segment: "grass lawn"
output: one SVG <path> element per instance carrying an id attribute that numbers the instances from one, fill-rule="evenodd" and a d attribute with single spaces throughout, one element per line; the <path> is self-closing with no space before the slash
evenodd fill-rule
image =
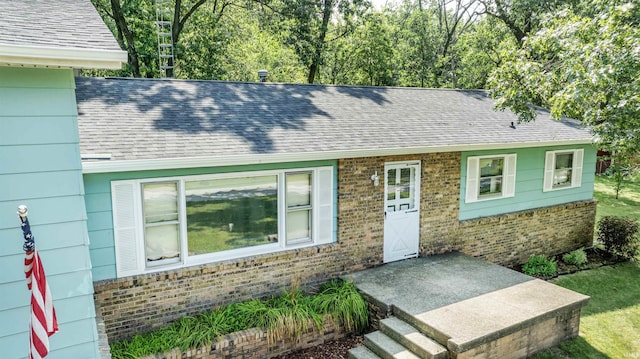
<path id="1" fill-rule="evenodd" d="M 640 266 L 636 262 L 622 264 L 585 271 L 562 277 L 552 282 L 563 287 L 591 296 L 590 302 L 582 311 L 580 326 L 580 336 L 573 340 L 563 343 L 558 347 L 542 352 L 532 358 L 539 359 L 557 359 L 571 358 L 575 359 L 590 358 L 640 358 L 640 279 Z"/>
<path id="2" fill-rule="evenodd" d="M 582 311 L 579 337 L 532 357 L 536 359 L 549 359 L 616 358 L 640 358 L 640 263 L 638 261 L 585 271 L 565 276 L 552 281 L 561 286 L 591 296 L 590 302 Z M 624 216 L 640 219 L 640 181 L 636 180 L 626 184 L 620 194 L 620 199 L 616 201 L 613 181 L 603 176 L 597 176 L 595 186 L 595 197 L 599 202 L 597 212 L 597 219 L 607 215 Z"/>
<path id="3" fill-rule="evenodd" d="M 594 196 L 599 202 L 597 210 L 596 221 L 603 216 L 622 216 L 631 217 L 640 220 L 640 177 L 631 182 L 625 182 L 618 199 L 615 198 L 614 181 L 607 176 L 597 175 L 595 182 L 595 191 Z"/>

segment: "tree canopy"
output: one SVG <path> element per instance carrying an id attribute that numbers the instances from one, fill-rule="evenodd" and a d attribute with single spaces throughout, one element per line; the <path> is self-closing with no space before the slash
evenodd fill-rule
<path id="1" fill-rule="evenodd" d="M 637 3 L 611 0 L 595 0 L 577 7 L 566 7 L 562 10 L 548 15 L 541 21 L 542 29 L 524 40 L 522 47 L 504 52 L 502 63 L 495 71 L 491 80 L 491 86 L 499 108 L 508 108 L 517 113 L 521 121 L 535 120 L 535 109 L 531 104 L 538 105 L 550 109 L 552 116 L 557 119 L 565 116 L 577 119 L 594 131 L 603 147 L 635 149 L 640 149 L 640 46 L 640 8 Z"/>
<path id="2" fill-rule="evenodd" d="M 637 153 L 640 149 L 640 56 L 640 4 L 634 0 L 397 0 L 382 9 L 373 7 L 369 0 L 166 0 L 171 9 L 172 39 L 175 55 L 173 76 L 179 78 L 242 81 L 258 81 L 258 69 L 268 69 L 270 82 L 346 84 L 352 85 L 469 88 L 490 89 L 499 109 L 511 109 L 524 121 L 534 121 L 537 105 L 549 109 L 554 118 L 571 117 L 590 127 L 599 140 L 601 148 L 617 149 L 619 153 Z M 142 77 L 160 77 L 155 0 L 91 0 L 129 56 L 129 63 L 120 71 L 90 70 L 88 74 Z"/>

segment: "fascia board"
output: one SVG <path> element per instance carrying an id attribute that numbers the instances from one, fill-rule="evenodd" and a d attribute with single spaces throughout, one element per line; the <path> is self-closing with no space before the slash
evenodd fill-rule
<path id="1" fill-rule="evenodd" d="M 57 67 L 85 68 L 104 69 L 120 69 L 123 63 L 127 63 L 127 52 L 119 50 L 90 49 L 80 48 L 65 48 L 55 47 L 0 44 L 0 64 L 12 66 L 34 66 Z"/>
<path id="2" fill-rule="evenodd" d="M 256 154 L 233 156 L 219 156 L 197 157 L 151 159 L 125 160 L 86 161 L 82 163 L 83 174 L 157 170 L 244 165 L 325 160 L 332 160 L 346 158 L 356 158 L 380 156 L 405 155 L 427 153 L 488 150 L 554 146 L 593 144 L 593 139 L 577 139 L 575 140 L 519 143 L 503 143 L 468 145 L 430 146 L 381 149 L 368 149 L 295 153 Z"/>

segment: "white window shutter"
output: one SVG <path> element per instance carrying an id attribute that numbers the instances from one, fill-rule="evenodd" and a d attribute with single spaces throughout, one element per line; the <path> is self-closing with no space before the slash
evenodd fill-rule
<path id="1" fill-rule="evenodd" d="M 142 238 L 138 238 L 138 212 L 139 208 L 138 201 L 138 183 L 131 181 L 118 181 L 112 183 L 111 187 L 112 193 L 112 209 L 113 217 L 116 263 L 117 277 L 123 277 L 138 274 L 143 271 L 142 251 L 140 251 Z"/>
<path id="2" fill-rule="evenodd" d="M 584 149 L 579 149 L 574 152 L 572 175 L 572 187 L 581 187 L 581 181 L 583 165 Z"/>
<path id="3" fill-rule="evenodd" d="M 468 157 L 467 160 L 466 186 L 465 202 L 468 203 L 472 202 L 476 202 L 478 198 L 479 186 L 478 180 L 479 180 L 479 157 Z"/>
<path id="4" fill-rule="evenodd" d="M 555 164 L 555 152 L 551 151 L 545 153 L 544 179 L 543 186 L 543 192 L 549 191 L 553 189 L 553 184 Z"/>
<path id="5" fill-rule="evenodd" d="M 517 154 L 510 154 L 505 156 L 505 165 L 504 169 L 503 178 L 505 179 L 505 183 L 503 193 L 503 197 L 511 197 L 515 196 L 516 165 L 516 160 Z"/>
<path id="6" fill-rule="evenodd" d="M 315 205 L 316 217 L 315 226 L 316 224 L 316 235 L 315 242 L 318 244 L 330 243 L 334 241 L 333 231 L 334 227 L 333 203 L 334 195 L 333 167 L 323 167 L 316 170 L 317 180 L 316 201 Z"/>

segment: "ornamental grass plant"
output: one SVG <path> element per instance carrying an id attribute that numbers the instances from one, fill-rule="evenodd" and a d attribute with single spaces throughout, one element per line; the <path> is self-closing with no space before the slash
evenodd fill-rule
<path id="1" fill-rule="evenodd" d="M 320 329 L 324 326 L 323 319 L 328 316 L 337 323 L 341 323 L 347 331 L 363 332 L 368 325 L 368 309 L 366 302 L 359 293 L 352 282 L 340 280 L 332 280 L 321 287 L 316 295 L 307 295 L 296 286 L 283 291 L 281 295 L 263 300 L 253 299 L 244 302 L 234 303 L 192 316 L 186 316 L 164 327 L 149 333 L 139 334 L 127 340 L 111 343 L 111 352 L 113 359 L 132 359 L 154 354 L 168 352 L 176 348 L 183 350 L 200 347 L 214 342 L 227 334 L 256 327 L 266 330 L 269 343 L 288 338 L 298 339 L 307 329 L 310 322 Z"/>
<path id="2" fill-rule="evenodd" d="M 339 280 L 332 280 L 321 287 L 320 292 L 312 298 L 312 302 L 315 308 L 321 313 L 330 314 L 342 324 L 346 330 L 361 333 L 368 327 L 368 306 L 366 302 L 357 291 L 353 283 Z"/>

